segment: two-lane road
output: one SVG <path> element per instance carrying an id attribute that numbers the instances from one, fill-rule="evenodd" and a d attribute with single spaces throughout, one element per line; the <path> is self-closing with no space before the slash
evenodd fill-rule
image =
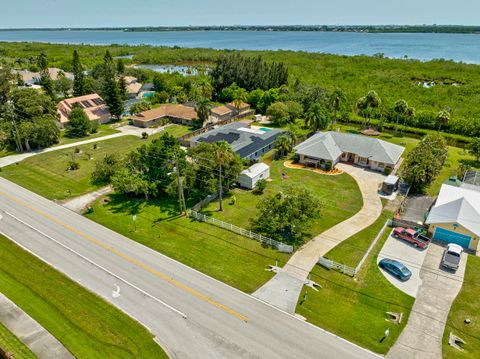
<path id="1" fill-rule="evenodd" d="M 179 263 L 1 178 L 0 179 L 0 231 L 19 244 L 85 287 L 101 296 L 149 328 L 171 357 L 189 358 L 373 358 L 377 356 L 346 341 L 276 309 L 254 298 Z M 120 296 L 113 295 L 117 284 L 120 289 Z"/>

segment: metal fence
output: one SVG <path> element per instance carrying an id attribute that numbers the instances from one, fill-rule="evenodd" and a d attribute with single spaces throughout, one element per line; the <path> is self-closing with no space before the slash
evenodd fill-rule
<path id="1" fill-rule="evenodd" d="M 218 193 L 213 194 L 209 195 L 202 200 L 196 204 L 191 208 L 194 211 L 198 211 L 200 210 L 209 204 L 209 203 L 218 198 Z"/>
<path id="2" fill-rule="evenodd" d="M 320 257 L 318 261 L 319 264 L 328 269 L 334 269 L 350 276 L 355 276 L 356 272 L 355 268 L 350 267 L 345 265 L 323 257 Z"/>
<path id="3" fill-rule="evenodd" d="M 203 214 L 191 209 L 189 212 L 190 217 L 201 222 L 211 223 L 212 224 L 249 238 L 254 239 L 264 244 L 269 246 L 276 247 L 280 252 L 291 253 L 293 252 L 293 246 L 289 245 L 283 243 L 264 236 L 234 225 Z"/>

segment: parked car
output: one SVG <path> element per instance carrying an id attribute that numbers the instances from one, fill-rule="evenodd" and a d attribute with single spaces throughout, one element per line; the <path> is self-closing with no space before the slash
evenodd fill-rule
<path id="1" fill-rule="evenodd" d="M 399 280 L 406 281 L 410 278 L 412 274 L 411 272 L 405 265 L 398 261 L 386 258 L 384 258 L 378 263 L 379 267 L 383 269 L 399 279 Z"/>
<path id="2" fill-rule="evenodd" d="M 393 232 L 394 237 L 399 238 L 412 243 L 414 247 L 418 247 L 424 249 L 428 247 L 431 241 L 431 239 L 424 235 L 423 235 L 421 231 L 410 228 L 396 227 Z"/>
<path id="3" fill-rule="evenodd" d="M 456 271 L 458 269 L 461 258 L 461 255 L 463 251 L 462 247 L 456 244 L 450 243 L 445 250 L 442 258 L 441 265 L 446 268 Z"/>

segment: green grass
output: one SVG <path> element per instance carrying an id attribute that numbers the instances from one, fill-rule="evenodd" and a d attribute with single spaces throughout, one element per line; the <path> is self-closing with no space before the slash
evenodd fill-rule
<path id="1" fill-rule="evenodd" d="M 61 342 L 76 358 L 167 358 L 166 354 L 155 342 L 151 334 L 142 326 L 121 311 L 112 306 L 99 297 L 88 291 L 19 247 L 4 237 L 0 235 L 0 291 L 38 322 Z"/>
<path id="2" fill-rule="evenodd" d="M 100 186 L 91 182 L 91 174 L 94 168 L 95 160 L 103 158 L 105 154 L 112 153 L 125 154 L 167 132 L 175 136 L 189 132 L 187 127 L 178 125 L 172 125 L 163 132 L 150 136 L 146 141 L 134 136 L 124 136 L 108 140 L 97 142 L 97 149 L 93 149 L 92 143 L 76 147 L 82 152 L 74 155 L 75 148 L 71 148 L 40 154 L 26 159 L 18 164 L 7 166 L 0 171 L 1 176 L 49 199 L 61 200 L 69 196 L 69 190 L 72 196 L 78 196 L 98 189 Z M 73 157 L 80 163 L 80 169 L 73 171 L 67 171 L 67 164 Z M 93 160 L 88 160 L 87 153 L 92 156 Z"/>
<path id="3" fill-rule="evenodd" d="M 277 193 L 287 186 L 297 186 L 310 189 L 322 203 L 321 216 L 313 221 L 310 233 L 310 238 L 357 213 L 361 209 L 363 202 L 361 193 L 356 182 L 351 176 L 344 174 L 332 176 L 319 174 L 312 171 L 286 168 L 283 164 L 285 160 L 279 160 L 271 161 L 265 160 L 270 166 L 270 180 L 263 195 L 256 194 L 252 191 L 241 189 L 236 189 L 225 199 L 223 212 L 218 212 L 218 201 L 213 202 L 203 210 L 203 213 L 245 228 L 250 227 L 250 219 L 255 217 L 258 212 L 257 205 L 262 199 L 271 194 Z M 282 181 L 282 172 L 287 173 L 288 179 Z M 236 202 L 232 206 L 230 196 L 235 196 Z"/>
<path id="4" fill-rule="evenodd" d="M 373 224 L 344 241 L 339 244 L 326 255 L 329 259 L 333 260 L 351 267 L 356 267 L 373 241 L 374 239 L 385 223 L 387 219 L 392 218 L 392 213 L 384 211 L 378 219 Z"/>
<path id="5" fill-rule="evenodd" d="M 480 293 L 480 258 L 475 256 L 469 255 L 463 285 L 450 310 L 445 329 L 443 340 L 443 358 L 457 358 L 459 359 L 480 358 L 480 303 L 479 299 Z M 451 331 L 467 342 L 464 346 L 465 351 L 461 352 L 448 345 L 448 336 Z M 465 324 L 464 321 L 467 317 L 471 320 L 471 324 Z"/>
<path id="6" fill-rule="evenodd" d="M 382 236 L 365 262 L 355 280 L 348 276 L 332 270 L 328 270 L 317 265 L 312 272 L 311 279 L 321 285 L 317 293 L 309 288 L 307 299 L 304 303 L 301 295 L 296 311 L 310 322 L 363 347 L 382 354 L 386 353 L 396 340 L 407 321 L 414 299 L 400 291 L 390 284 L 377 267 L 376 262 L 377 254 L 390 234 L 386 231 Z M 385 321 L 387 311 L 400 312 L 405 313 L 401 325 L 395 325 Z M 353 251 L 357 246 L 361 248 L 364 244 L 360 236 L 355 236 L 359 243 L 349 239 L 349 248 Z M 337 252 L 336 257 L 343 251 L 349 259 L 348 248 L 333 249 L 326 256 L 330 258 Z M 380 344 L 380 340 L 387 328 L 391 329 L 389 337 Z M 385 215 L 384 213 L 381 218 L 370 227 L 378 227 Z M 368 235 L 377 234 L 372 228 Z M 374 238 L 369 238 L 370 242 Z"/>
<path id="7" fill-rule="evenodd" d="M 117 133 L 121 132 L 120 131 L 113 128 L 108 124 L 103 124 L 98 127 L 97 132 L 84 137 L 76 138 L 70 138 L 65 136 L 65 131 L 62 131 L 61 134 L 60 140 L 58 146 L 82 141 L 96 138 L 100 138 L 109 135 Z"/>
<path id="8" fill-rule="evenodd" d="M 272 277 L 272 273 L 265 270 L 268 265 L 275 264 L 276 259 L 282 264 L 288 259 L 288 255 L 264 247 L 257 241 L 240 236 L 228 231 L 209 224 L 197 222 L 187 218 L 178 216 L 178 203 L 174 200 L 146 201 L 131 199 L 116 195 L 110 195 L 111 202 L 98 201 L 93 207 L 94 212 L 85 216 L 111 229 L 200 271 L 248 293 L 253 292 Z M 136 231 L 132 221 L 132 214 L 137 214 Z"/>
<path id="9" fill-rule="evenodd" d="M 24 344 L 0 322 L 0 348 L 6 353 L 13 353 L 15 358 L 16 359 L 30 359 L 37 358 L 33 352 Z"/>

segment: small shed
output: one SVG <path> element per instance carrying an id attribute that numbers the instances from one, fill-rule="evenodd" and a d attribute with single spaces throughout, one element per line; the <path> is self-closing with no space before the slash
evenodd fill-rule
<path id="1" fill-rule="evenodd" d="M 382 192 L 385 194 L 389 195 L 393 193 L 393 192 L 397 190 L 399 183 L 399 177 L 393 175 L 389 175 L 384 181 L 382 185 Z"/>
<path id="2" fill-rule="evenodd" d="M 270 174 L 268 165 L 264 163 L 256 163 L 247 169 L 241 172 L 238 178 L 238 182 L 240 186 L 246 188 L 251 189 L 255 188 L 257 182 L 261 179 L 265 179 L 269 178 Z"/>

